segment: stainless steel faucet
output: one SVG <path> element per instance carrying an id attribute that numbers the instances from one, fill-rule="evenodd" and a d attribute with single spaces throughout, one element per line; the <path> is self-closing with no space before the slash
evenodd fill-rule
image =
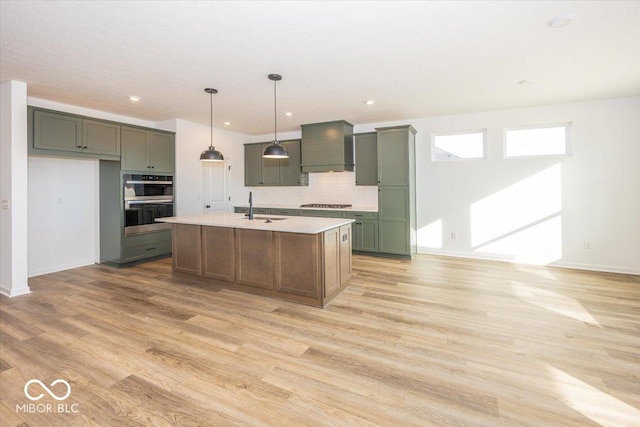
<path id="1" fill-rule="evenodd" d="M 252 220 L 254 219 L 253 210 L 253 204 L 252 193 L 250 190 L 249 197 L 249 215 L 248 213 L 249 218 L 247 219 Z"/>

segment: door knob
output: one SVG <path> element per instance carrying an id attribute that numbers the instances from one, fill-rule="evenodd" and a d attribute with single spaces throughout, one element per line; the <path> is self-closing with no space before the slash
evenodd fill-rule
<path id="1" fill-rule="evenodd" d="M 211 208 L 211 206 L 207 204 L 206 207 L 207 208 Z"/>

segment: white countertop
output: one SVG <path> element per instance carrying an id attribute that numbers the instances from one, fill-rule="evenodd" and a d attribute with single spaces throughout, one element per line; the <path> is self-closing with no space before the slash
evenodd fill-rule
<path id="1" fill-rule="evenodd" d="M 311 210 L 321 210 L 336 211 L 340 212 L 345 211 L 356 212 L 354 211 L 363 212 L 378 212 L 378 208 L 374 206 L 361 206 L 355 205 L 350 208 L 324 208 L 302 207 L 298 204 L 286 204 L 264 203 L 254 203 L 253 208 L 267 208 L 288 209 Z M 235 207 L 249 207 L 249 203 L 241 203 L 239 204 L 234 204 Z"/>
<path id="2" fill-rule="evenodd" d="M 241 213 L 232 213 L 215 212 L 199 215 L 158 218 L 157 222 L 211 226 L 284 232 L 311 234 L 316 234 L 344 225 L 354 222 L 354 219 L 342 218 L 308 217 L 259 214 L 254 214 L 254 220 L 250 220 Z M 270 223 L 264 222 L 266 217 L 275 219 Z"/>

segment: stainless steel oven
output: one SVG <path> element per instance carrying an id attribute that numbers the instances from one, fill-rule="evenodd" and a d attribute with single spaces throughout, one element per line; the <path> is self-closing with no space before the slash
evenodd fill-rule
<path id="1" fill-rule="evenodd" d="M 163 175 L 123 174 L 124 190 L 124 235 L 131 235 L 147 233 L 171 228 L 171 224 L 155 222 L 156 218 L 169 217 L 174 215 L 173 202 L 173 176 Z"/>

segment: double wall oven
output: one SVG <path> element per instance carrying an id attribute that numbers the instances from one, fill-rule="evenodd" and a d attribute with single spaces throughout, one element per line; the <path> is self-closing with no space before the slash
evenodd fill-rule
<path id="1" fill-rule="evenodd" d="M 123 174 L 124 195 L 124 235 L 127 236 L 148 233 L 171 228 L 171 224 L 155 222 L 156 218 L 168 217 L 173 216 L 173 175 Z"/>

